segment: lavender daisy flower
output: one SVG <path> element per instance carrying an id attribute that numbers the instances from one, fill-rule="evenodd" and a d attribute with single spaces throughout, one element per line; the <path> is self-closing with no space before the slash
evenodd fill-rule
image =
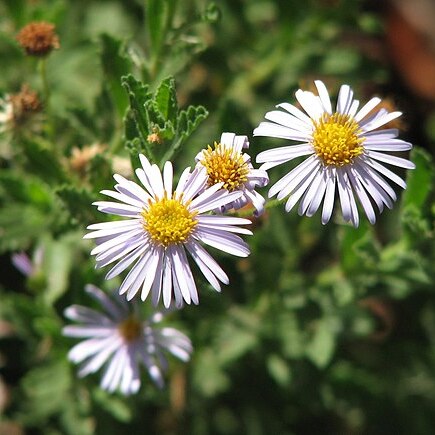
<path id="1" fill-rule="evenodd" d="M 134 263 L 120 287 L 120 294 L 126 294 L 127 299 L 131 300 L 141 288 L 141 299 L 145 301 L 150 293 L 154 306 L 162 296 L 165 307 L 169 307 L 174 296 L 177 307 L 184 302 L 199 304 L 196 284 L 187 257 L 188 252 L 213 288 L 220 292 L 220 282 L 228 285 L 229 279 L 223 270 L 207 251 L 203 248 L 202 243 L 236 256 L 245 257 L 250 254 L 248 246 L 236 233 L 253 234 L 248 230 L 239 226 L 251 223 L 248 219 L 208 214 L 213 210 L 236 200 L 244 193 L 240 191 L 227 192 L 218 184 L 207 188 L 207 174 L 205 168 L 197 168 L 191 173 L 189 168 L 184 170 L 174 191 L 172 187 L 173 179 L 173 170 L 171 162 L 166 162 L 162 174 L 156 165 L 151 165 L 144 155 L 139 155 L 143 167 L 136 170 L 136 174 L 145 189 L 119 175 L 114 175 L 116 182 L 115 191 L 103 190 L 102 193 L 120 202 L 99 201 L 94 203 L 100 211 L 128 218 L 124 220 L 89 225 L 88 229 L 95 230 L 87 234 L 84 238 L 96 238 L 98 246 L 92 250 L 91 254 L 96 255 L 97 267 L 102 267 L 117 261 L 116 265 L 106 274 L 106 280 L 118 275 Z"/>
<path id="2" fill-rule="evenodd" d="M 185 362 L 189 360 L 192 349 L 191 340 L 185 335 L 172 327 L 155 327 L 164 317 L 162 313 L 156 312 L 147 320 L 141 320 L 134 304 L 129 304 L 119 296 L 111 298 L 98 288 L 88 284 L 84 290 L 102 306 L 103 312 L 97 311 L 88 307 L 79 305 L 72 305 L 65 310 L 65 316 L 69 319 L 80 323 L 80 325 L 70 325 L 63 328 L 63 336 L 85 339 L 72 348 L 68 355 L 69 360 L 80 365 L 78 376 L 82 377 L 100 370 L 104 365 L 104 373 L 101 380 L 101 388 L 110 392 L 118 390 L 125 395 L 136 394 L 141 385 L 140 374 L 140 364 L 144 365 L 152 379 L 158 387 L 162 388 L 164 384 L 163 373 L 167 370 L 168 364 L 164 352 L 168 352 Z"/>
<path id="3" fill-rule="evenodd" d="M 237 210 L 249 204 L 253 205 L 257 216 L 263 212 L 265 200 L 259 193 L 255 191 L 255 187 L 263 187 L 268 183 L 269 179 L 266 171 L 259 169 L 254 169 L 249 155 L 243 152 L 243 149 L 249 148 L 249 142 L 247 136 L 237 136 L 233 133 L 223 133 L 219 143 L 214 142 L 214 150 L 210 146 L 198 153 L 195 159 L 198 166 L 206 168 L 208 176 L 208 186 L 212 186 L 220 182 L 223 188 L 231 192 L 237 190 L 241 191 L 244 194 L 230 203 L 220 207 L 219 211 L 224 212 L 233 208 Z"/>
<path id="4" fill-rule="evenodd" d="M 254 136 L 266 136 L 292 140 L 302 143 L 265 151 L 258 154 L 257 162 L 264 163 L 261 168 L 266 170 L 299 157 L 306 157 L 304 161 L 298 165 L 271 187 L 268 195 L 282 199 L 289 196 L 285 208 L 288 213 L 299 200 L 299 215 L 314 216 L 323 200 L 322 223 L 326 224 L 330 219 L 337 189 L 344 220 L 358 227 L 359 217 L 355 197 L 359 201 L 370 223 L 374 224 L 376 220 L 374 203 L 381 213 L 385 205 L 390 209 L 398 197 L 387 180 L 394 182 L 402 188 L 406 188 L 406 182 L 389 169 L 384 164 L 410 169 L 416 168 L 414 164 L 409 160 L 389 154 L 398 151 L 407 151 L 413 147 L 410 143 L 397 139 L 398 130 L 393 128 L 378 129 L 400 116 L 401 112 L 390 112 L 382 108 L 373 114 L 373 110 L 381 102 L 380 98 L 375 97 L 358 110 L 359 101 L 354 99 L 352 89 L 347 85 L 342 85 L 339 92 L 336 110 L 333 111 L 328 91 L 322 81 L 314 81 L 319 95 L 298 89 L 295 96 L 305 113 L 290 103 L 284 103 L 277 105 L 285 111 L 269 111 L 265 116 L 269 122 L 262 122 L 254 131 Z"/>

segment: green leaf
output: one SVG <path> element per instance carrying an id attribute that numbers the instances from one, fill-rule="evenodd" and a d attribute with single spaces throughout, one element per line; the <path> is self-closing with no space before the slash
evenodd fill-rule
<path id="1" fill-rule="evenodd" d="M 347 273 L 360 272 L 365 268 L 374 267 L 377 263 L 379 255 L 379 248 L 373 235 L 372 229 L 367 222 L 362 222 L 358 228 L 348 227 L 343 227 L 343 235 L 341 245 L 341 250 L 342 264 L 343 268 Z"/>
<path id="2" fill-rule="evenodd" d="M 51 221 L 47 218 L 47 214 L 30 205 L 20 204 L 11 204 L 7 207 L 3 207 L 0 212 L 0 252 L 22 250 L 28 248 L 32 241 L 46 231 L 50 226 Z"/>
<path id="3" fill-rule="evenodd" d="M 36 178 L 25 177 L 21 174 L 13 170 L 3 169 L 0 173 L 0 191 L 3 189 L 2 196 L 10 200 L 37 205 L 41 210 L 48 210 L 52 205 L 52 197 L 51 192 L 48 191 L 48 186 L 44 183 Z"/>
<path id="4" fill-rule="evenodd" d="M 71 384 L 71 380 L 67 361 L 62 359 L 62 360 L 46 364 L 43 366 L 35 368 L 28 373 L 23 380 L 22 385 L 25 395 L 25 401 L 23 405 L 25 412 L 23 416 L 23 420 L 33 424 L 37 421 L 44 421 L 45 419 L 62 410 L 65 405 L 65 399 Z"/>
<path id="5" fill-rule="evenodd" d="M 165 33 L 166 16 L 168 12 L 168 0 L 148 0 L 146 5 L 146 21 L 150 43 L 150 48 L 154 56 L 160 51 Z M 172 3 L 173 0 L 170 0 L 169 3 Z"/>
<path id="6" fill-rule="evenodd" d="M 315 325 L 315 330 L 313 336 L 306 349 L 306 356 L 319 368 L 323 368 L 330 362 L 334 353 L 336 345 L 335 341 L 336 339 L 335 325 L 331 318 L 322 318 Z"/>
<path id="7" fill-rule="evenodd" d="M 180 148 L 199 126 L 208 116 L 208 111 L 202 106 L 189 106 L 187 110 L 180 111 L 177 120 L 177 127 L 176 136 L 170 148 L 166 152 L 160 160 L 160 164 L 173 158 L 176 153 Z"/>
<path id="8" fill-rule="evenodd" d="M 415 163 L 416 169 L 408 172 L 407 179 L 407 189 L 404 191 L 402 200 L 403 204 L 403 208 L 405 211 L 407 206 L 412 205 L 417 208 L 421 208 L 424 206 L 429 194 L 433 187 L 434 177 L 434 173 L 431 156 L 425 150 L 418 148 L 414 148 L 411 153 L 410 159 Z"/>
<path id="9" fill-rule="evenodd" d="M 286 386 L 290 383 L 291 379 L 291 371 L 288 363 L 283 359 L 279 356 L 275 354 L 270 354 L 267 359 L 267 367 L 270 374 L 277 383 L 282 386 Z"/>
<path id="10" fill-rule="evenodd" d="M 39 137 L 38 139 L 24 139 L 21 144 L 25 158 L 24 165 L 28 172 L 36 175 L 49 184 L 53 184 L 60 183 L 66 180 L 66 177 L 63 169 L 59 161 L 55 156 L 50 144 Z"/>
<path id="11" fill-rule="evenodd" d="M 100 34 L 101 46 L 101 62 L 107 85 L 113 98 L 118 114 L 120 117 L 124 116 L 128 103 L 128 99 L 121 84 L 121 77 L 127 75 L 131 70 L 131 63 L 128 57 L 124 56 L 124 51 L 123 42 L 106 33 L 101 35 Z"/>
<path id="12" fill-rule="evenodd" d="M 90 223 L 98 220 L 99 214 L 92 205 L 96 198 L 89 190 L 71 185 L 63 185 L 55 191 L 56 195 L 60 198 L 73 221 L 74 225 L 83 227 Z"/>
<path id="13" fill-rule="evenodd" d="M 228 389 L 230 385 L 230 380 L 223 370 L 216 357 L 216 354 L 209 348 L 199 350 L 195 357 L 193 376 L 193 381 L 197 390 L 207 397 L 212 397 Z"/>
<path id="14" fill-rule="evenodd" d="M 94 156 L 90 162 L 89 169 L 89 181 L 92 186 L 94 191 L 100 191 L 107 188 L 108 184 L 112 182 L 112 175 L 113 173 L 111 163 L 108 157 L 104 154 L 98 154 Z"/>
<path id="15" fill-rule="evenodd" d="M 132 418 L 132 411 L 126 402 L 114 396 L 99 388 L 93 390 L 93 398 L 98 405 L 112 416 L 118 420 L 122 422 L 128 423 Z"/>
<path id="16" fill-rule="evenodd" d="M 74 233 L 74 237 L 64 237 L 58 240 L 47 240 L 44 244 L 44 253 L 43 268 L 47 281 L 47 286 L 43 294 L 43 298 L 46 304 L 50 306 L 64 294 L 68 287 L 69 283 L 69 275 L 74 262 L 76 252 L 77 242 L 81 240 L 80 235 Z"/>
<path id="17" fill-rule="evenodd" d="M 158 110 L 165 120 L 170 121 L 174 125 L 176 125 L 177 121 L 178 105 L 176 96 L 175 83 L 174 78 L 170 77 L 162 81 L 159 87 L 156 92 L 155 96 L 155 100 L 157 104 L 157 108 Z"/>
<path id="18" fill-rule="evenodd" d="M 143 147 L 148 158 L 154 160 L 152 151 L 147 139 L 152 129 L 150 125 L 149 115 L 145 106 L 146 102 L 152 99 L 152 95 L 149 91 L 149 87 L 136 80 L 131 74 L 126 76 L 122 77 L 122 85 L 127 92 L 130 104 L 130 109 L 127 113 L 125 122 L 126 124 L 126 136 L 127 140 L 132 140 L 139 136 L 141 143 L 141 147 Z"/>

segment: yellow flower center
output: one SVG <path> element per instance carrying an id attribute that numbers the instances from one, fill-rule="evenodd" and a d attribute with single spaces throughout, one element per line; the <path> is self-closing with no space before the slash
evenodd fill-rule
<path id="1" fill-rule="evenodd" d="M 312 136 L 312 142 L 316 154 L 318 155 L 325 165 L 342 166 L 353 163 L 353 159 L 363 153 L 364 149 L 362 145 L 365 139 L 357 135 L 360 133 L 360 128 L 357 122 L 352 118 L 347 115 L 338 113 L 331 115 L 325 113 L 319 121 L 313 121 L 314 129 Z"/>
<path id="2" fill-rule="evenodd" d="M 118 329 L 121 335 L 125 341 L 130 342 L 135 340 L 141 336 L 142 332 L 142 324 L 137 318 L 133 316 L 129 316 L 129 317 L 119 324 Z"/>
<path id="3" fill-rule="evenodd" d="M 214 150 L 209 146 L 203 153 L 203 158 L 200 163 L 206 168 L 209 177 L 208 180 L 208 185 L 211 186 L 218 183 L 223 182 L 223 187 L 229 191 L 234 191 L 241 185 L 246 182 L 248 178 L 249 168 L 247 164 L 244 160 L 242 154 L 237 153 L 234 149 L 226 147 L 220 143 L 214 142 Z"/>
<path id="4" fill-rule="evenodd" d="M 197 224 L 197 220 L 195 219 L 196 213 L 188 210 L 187 206 L 175 197 L 169 199 L 165 197 L 155 202 L 150 202 L 149 209 L 142 212 L 144 220 L 143 226 L 150 236 L 154 241 L 161 244 L 166 247 L 172 244 L 184 243 L 188 238 Z"/>

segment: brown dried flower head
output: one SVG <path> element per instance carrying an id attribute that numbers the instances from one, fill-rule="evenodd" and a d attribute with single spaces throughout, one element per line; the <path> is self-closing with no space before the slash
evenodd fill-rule
<path id="1" fill-rule="evenodd" d="M 21 123 L 37 112 L 41 111 L 42 105 L 37 93 L 31 90 L 28 85 L 24 84 L 21 88 L 20 92 L 16 94 L 12 94 L 9 96 L 9 100 L 12 106 L 13 121 L 17 124 Z"/>
<path id="2" fill-rule="evenodd" d="M 59 39 L 55 31 L 55 27 L 53 24 L 45 22 L 31 22 L 21 29 L 16 38 L 19 43 L 29 56 L 39 56 L 39 57 L 48 55 L 53 49 L 58 49 L 60 46 Z"/>
<path id="3" fill-rule="evenodd" d="M 151 143 L 163 144 L 163 140 L 161 136 L 158 132 L 154 131 L 154 132 L 148 135 L 147 137 L 147 141 Z"/>
<path id="4" fill-rule="evenodd" d="M 94 144 L 85 146 L 82 148 L 74 147 L 71 152 L 71 155 L 69 159 L 69 164 L 72 170 L 77 173 L 81 176 L 84 176 L 88 167 L 89 162 L 98 154 L 100 154 L 105 148 L 105 146 L 101 144 L 96 143 Z"/>

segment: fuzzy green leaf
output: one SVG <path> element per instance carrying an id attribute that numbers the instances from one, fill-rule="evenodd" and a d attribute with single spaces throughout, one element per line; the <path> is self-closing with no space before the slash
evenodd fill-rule
<path id="1" fill-rule="evenodd" d="M 176 95 L 175 86 L 175 81 L 173 77 L 169 77 L 162 81 L 159 87 L 156 92 L 155 96 L 155 100 L 157 104 L 157 108 L 164 118 L 166 120 L 171 121 L 172 124 L 176 124 L 177 120 L 178 106 Z"/>
<path id="2" fill-rule="evenodd" d="M 28 172 L 36 175 L 49 184 L 53 184 L 60 183 L 66 180 L 66 176 L 62 167 L 54 152 L 50 149 L 51 145 L 39 138 L 33 140 L 27 139 L 23 140 L 21 144 L 25 158 L 24 164 Z"/>
<path id="3" fill-rule="evenodd" d="M 91 204 L 97 199 L 95 197 L 91 192 L 84 188 L 80 188 L 72 185 L 63 185 L 55 191 L 55 192 L 61 200 L 72 219 L 74 225 L 82 226 L 83 227 L 92 222 L 98 221 L 98 213 Z"/>
<path id="4" fill-rule="evenodd" d="M 128 104 L 128 99 L 124 91 L 120 81 L 122 76 L 127 75 L 131 70 L 131 62 L 123 53 L 124 49 L 123 42 L 108 34 L 103 34 L 100 36 L 101 44 L 101 62 L 107 85 L 113 98 L 119 116 L 123 117 Z"/>

